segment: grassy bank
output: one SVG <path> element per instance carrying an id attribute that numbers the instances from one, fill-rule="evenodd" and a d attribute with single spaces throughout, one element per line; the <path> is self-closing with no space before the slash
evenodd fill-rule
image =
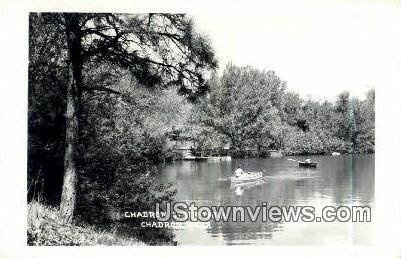
<path id="1" fill-rule="evenodd" d="M 62 223 L 58 210 L 55 208 L 47 206 L 35 201 L 33 201 L 28 204 L 28 237 L 27 241 L 28 245 L 43 245 L 47 246 L 60 245 L 82 245 L 86 246 L 95 245 L 126 245 L 130 246 L 135 245 L 144 245 L 144 243 L 136 239 L 123 237 L 120 236 L 114 232 L 106 231 L 99 231 L 92 227 L 82 227 L 75 225 Z"/>

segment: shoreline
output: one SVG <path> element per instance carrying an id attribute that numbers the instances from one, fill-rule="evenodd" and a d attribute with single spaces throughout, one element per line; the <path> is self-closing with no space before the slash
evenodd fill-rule
<path id="1" fill-rule="evenodd" d="M 165 163 L 173 162 L 178 161 L 186 161 L 207 162 L 226 162 L 231 160 L 232 159 L 258 158 L 265 159 L 269 158 L 278 159 L 288 157 L 293 157 L 297 156 L 301 157 L 316 156 L 334 156 L 355 155 L 375 155 L 375 152 L 371 153 L 344 153 L 336 154 L 336 155 L 325 153 L 327 154 L 293 154 L 285 155 L 278 157 L 254 155 L 255 156 L 204 156 L 196 157 L 192 159 L 188 159 L 184 157 L 168 161 L 165 161 Z"/>

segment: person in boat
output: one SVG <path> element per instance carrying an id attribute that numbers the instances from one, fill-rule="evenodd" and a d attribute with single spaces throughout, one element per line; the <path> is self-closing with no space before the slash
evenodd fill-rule
<path id="1" fill-rule="evenodd" d="M 309 164 L 310 162 L 311 164 L 311 159 L 306 159 L 305 162 Z"/>
<path id="2" fill-rule="evenodd" d="M 242 168 L 242 164 L 240 163 L 237 168 L 234 172 L 234 174 L 237 178 L 238 177 L 245 174 L 244 170 Z"/>

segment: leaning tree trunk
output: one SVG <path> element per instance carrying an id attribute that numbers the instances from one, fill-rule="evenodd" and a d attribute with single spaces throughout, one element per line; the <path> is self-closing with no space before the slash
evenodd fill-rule
<path id="1" fill-rule="evenodd" d="M 71 222 L 73 217 L 75 207 L 77 187 L 77 174 L 76 159 L 78 155 L 79 127 L 78 119 L 79 115 L 80 91 L 82 74 L 80 29 L 78 17 L 73 14 L 65 14 L 66 35 L 68 46 L 68 66 L 69 76 L 67 90 L 66 129 L 64 167 L 64 176 L 60 206 L 60 211 L 63 218 L 64 222 Z"/>

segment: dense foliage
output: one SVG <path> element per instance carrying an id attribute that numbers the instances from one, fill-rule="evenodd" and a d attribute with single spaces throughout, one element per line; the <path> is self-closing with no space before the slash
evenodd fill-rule
<path id="1" fill-rule="evenodd" d="M 245 156 L 247 149 L 255 149 L 256 155 L 263 155 L 263 149 L 282 149 L 288 155 L 327 154 L 332 152 L 351 153 L 374 153 L 374 118 L 374 102 L 375 94 L 373 89 L 368 92 L 364 100 L 353 97 L 347 92 L 340 94 L 335 102 L 307 100 L 301 99 L 299 95 L 286 90 L 286 83 L 279 78 L 273 71 L 260 71 L 251 67 L 239 67 L 229 64 L 220 78 L 213 78 L 210 94 L 197 103 L 193 111 L 198 123 L 204 126 L 203 131 L 212 135 L 217 134 L 214 139 L 219 139 L 221 144 L 227 143 L 231 145 L 231 151 L 234 156 Z M 202 143 L 198 147 L 203 148 Z"/>
<path id="2" fill-rule="evenodd" d="M 137 239 L 131 236 L 127 237 L 119 234 L 114 230 L 100 230 L 93 226 L 89 225 L 82 226 L 62 223 L 62 218 L 60 217 L 59 210 L 53 207 L 45 205 L 35 201 L 28 203 L 27 240 L 27 245 L 40 246 L 81 246 L 104 245 L 110 245 L 129 246 L 142 245 L 143 243 Z"/>
<path id="3" fill-rule="evenodd" d="M 208 90 L 206 74 L 217 66 L 212 48 L 205 38 L 194 30 L 192 20 L 181 14 L 139 14 L 135 15 L 70 13 L 31 13 L 30 18 L 30 39 L 28 134 L 28 200 L 36 199 L 56 206 L 60 205 L 61 219 L 65 222 L 89 223 L 109 230 L 113 229 L 145 241 L 173 242 L 171 234 L 164 230 L 144 230 L 138 227 L 138 221 L 119 221 L 115 214 L 135 210 L 146 211 L 153 210 L 155 202 L 170 201 L 176 192 L 169 183 L 154 183 L 155 164 L 176 155 L 175 151 L 165 148 L 165 136 L 167 129 L 180 122 L 187 101 L 193 101 Z"/>

